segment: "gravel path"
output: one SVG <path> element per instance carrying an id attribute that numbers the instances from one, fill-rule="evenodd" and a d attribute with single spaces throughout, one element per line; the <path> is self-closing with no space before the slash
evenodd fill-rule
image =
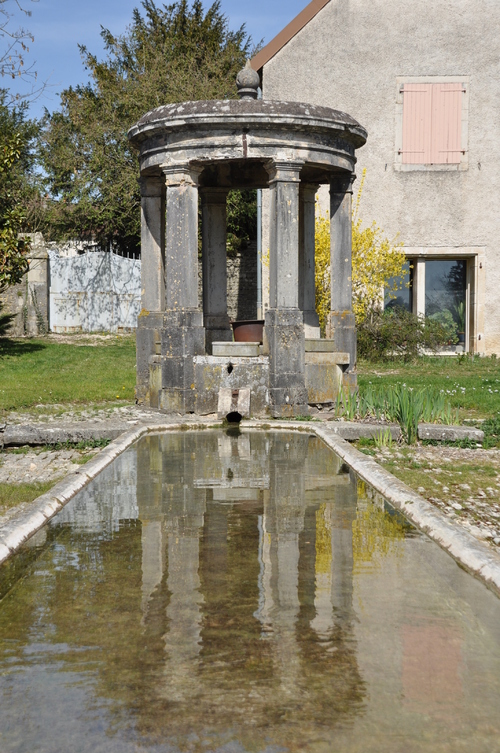
<path id="1" fill-rule="evenodd" d="M 418 445 L 413 448 L 382 448 L 374 454 L 375 459 L 443 512 L 452 520 L 467 530 L 479 539 L 488 541 L 496 548 L 500 548 L 500 449 L 463 449 L 447 446 L 426 446 Z"/>
<path id="2" fill-rule="evenodd" d="M 0 454 L 0 483 L 14 484 L 23 483 L 46 483 L 63 477 L 69 473 L 78 470 L 84 457 L 90 457 L 97 453 L 100 449 L 84 450 L 62 450 L 38 451 L 34 448 L 24 452 L 7 451 Z"/>

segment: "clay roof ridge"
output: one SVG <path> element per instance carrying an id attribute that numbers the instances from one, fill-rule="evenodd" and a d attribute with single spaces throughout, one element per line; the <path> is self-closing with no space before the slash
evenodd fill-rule
<path id="1" fill-rule="evenodd" d="M 259 72 L 264 66 L 271 59 L 295 36 L 331 1 L 329 0 L 312 0 L 284 29 L 280 32 L 259 52 L 254 56 L 250 62 L 253 69 Z"/>

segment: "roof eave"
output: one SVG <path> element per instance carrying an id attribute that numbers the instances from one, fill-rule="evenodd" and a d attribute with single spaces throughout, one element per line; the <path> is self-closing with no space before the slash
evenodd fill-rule
<path id="1" fill-rule="evenodd" d="M 252 68 L 260 73 L 265 65 L 296 35 L 331 1 L 329 0 L 312 0 L 291 22 L 258 53 L 252 58 L 251 63 Z"/>

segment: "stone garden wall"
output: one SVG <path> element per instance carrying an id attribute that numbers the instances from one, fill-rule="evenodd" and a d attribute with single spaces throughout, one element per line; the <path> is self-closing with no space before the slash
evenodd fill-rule
<path id="1" fill-rule="evenodd" d="M 63 333 L 67 332 L 126 331 L 135 329 L 140 308 L 141 286 L 141 260 L 121 257 L 113 253 L 94 250 L 78 253 L 76 248 L 68 250 L 68 243 L 60 247 L 52 243 L 45 245 L 42 234 L 33 235 L 30 267 L 21 284 L 10 288 L 2 295 L 3 311 L 17 314 L 9 333 L 14 336 L 28 335 L 33 336 L 42 335 L 49 331 Z M 256 242 L 228 259 L 228 315 L 233 320 L 255 319 L 257 314 L 257 257 Z M 199 297 L 201 306 L 201 259 L 199 273 Z"/>

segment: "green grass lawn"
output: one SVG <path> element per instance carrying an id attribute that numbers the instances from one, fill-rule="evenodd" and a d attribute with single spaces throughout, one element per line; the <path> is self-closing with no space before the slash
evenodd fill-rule
<path id="1" fill-rule="evenodd" d="M 407 364 L 396 362 L 381 364 L 362 362 L 358 364 L 358 381 L 361 392 L 368 384 L 384 387 L 400 383 L 416 389 L 430 389 L 443 390 L 452 407 L 460 409 L 460 419 L 492 418 L 500 416 L 500 361 L 495 358 L 465 357 L 423 357 L 414 363 Z"/>
<path id="2" fill-rule="evenodd" d="M 17 339 L 0 338 L 0 413 L 43 405 L 59 404 L 81 406 L 106 403 L 133 402 L 135 379 L 135 337 L 117 337 L 94 344 L 82 344 L 80 340 L 70 344 L 54 342 L 49 339 Z M 416 389 L 430 389 L 443 390 L 452 407 L 460 409 L 460 418 L 487 418 L 500 416 L 500 361 L 494 358 L 465 357 L 423 357 L 414 363 L 407 364 L 396 362 L 377 364 L 362 362 L 358 365 L 360 391 L 368 385 L 385 387 L 400 383 Z"/>
<path id="3" fill-rule="evenodd" d="M 9 509 L 17 506 L 23 503 L 30 503 L 38 497 L 51 489 L 59 479 L 55 479 L 44 483 L 24 483 L 14 484 L 0 483 L 0 515 L 4 513 Z"/>
<path id="4" fill-rule="evenodd" d="M 39 404 L 86 404 L 125 401 L 132 402 L 134 398 L 135 372 L 135 337 L 118 337 L 101 344 L 89 345 L 59 343 L 44 339 L 18 339 L 0 338 L 0 412 L 31 408 Z"/>

